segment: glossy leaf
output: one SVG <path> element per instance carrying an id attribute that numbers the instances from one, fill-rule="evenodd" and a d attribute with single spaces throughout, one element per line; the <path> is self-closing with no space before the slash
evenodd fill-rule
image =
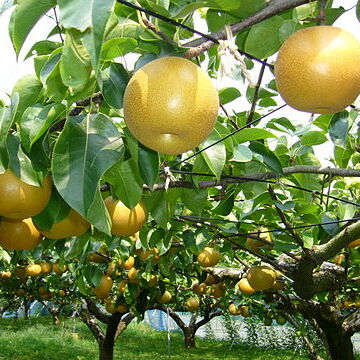
<path id="1" fill-rule="evenodd" d="M 322 144 L 326 142 L 327 140 L 327 138 L 325 134 L 319 131 L 310 131 L 301 136 L 301 144 L 303 145 L 307 145 L 309 146 Z"/>
<path id="2" fill-rule="evenodd" d="M 56 0 L 20 0 L 18 4 L 14 10 L 11 15 L 9 26 L 9 32 L 16 54 L 19 55 L 21 49 L 29 33 L 34 26 L 43 15 L 51 8 L 56 6 Z"/>
<path id="3" fill-rule="evenodd" d="M 39 80 L 35 75 L 26 75 L 18 80 L 15 85 L 13 89 L 13 94 L 18 93 L 19 99 L 19 103 L 16 110 L 15 121 L 19 121 L 21 117 L 26 108 L 38 102 L 41 92 L 43 88 L 42 84 Z"/>
<path id="4" fill-rule="evenodd" d="M 137 47 L 138 43 L 135 38 L 114 38 L 107 41 L 103 44 L 102 50 L 101 57 L 103 61 L 110 61 L 118 57 L 123 56 L 132 51 Z"/>
<path id="5" fill-rule="evenodd" d="M 118 199 L 122 201 L 128 208 L 134 208 L 136 204 L 140 201 L 143 191 L 143 182 L 138 169 L 137 162 L 133 158 L 129 158 L 131 159 L 125 161 L 119 162 L 109 170 L 106 174 L 105 180 L 113 186 L 113 190 Z"/>
<path id="6" fill-rule="evenodd" d="M 102 93 L 107 103 L 113 107 L 117 109 L 121 109 L 123 105 L 123 97 L 126 86 L 129 80 L 129 76 L 122 64 L 112 63 L 107 69 L 101 71 L 102 83 Z"/>
<path id="7" fill-rule="evenodd" d="M 12 134 L 7 135 L 7 144 L 6 144 L 9 154 L 9 167 L 15 175 L 19 177 L 23 181 L 27 183 L 35 186 L 39 186 L 43 179 L 46 174 L 47 176 L 47 169 L 35 169 L 32 160 L 28 156 L 22 149 L 20 139 L 19 137 Z"/>
<path id="8" fill-rule="evenodd" d="M 251 160 L 253 155 L 252 151 L 247 146 L 243 145 L 239 144 L 241 145 L 237 145 L 234 149 L 233 156 L 231 159 L 231 161 L 240 162 L 247 162 Z"/>
<path id="9" fill-rule="evenodd" d="M 30 152 L 32 146 L 49 128 L 60 116 L 65 116 L 65 112 L 66 108 L 63 104 L 51 104 L 44 106 L 37 104 L 27 108 L 23 114 L 20 123 L 20 133 L 21 137 L 22 145 L 26 151 Z"/>
<path id="10" fill-rule="evenodd" d="M 144 146 L 140 143 L 138 143 L 138 164 L 140 173 L 143 180 L 145 184 L 149 186 L 150 190 L 156 182 L 158 178 L 159 172 L 159 157 L 158 153 Z"/>
<path id="11" fill-rule="evenodd" d="M 38 56 L 51 54 L 52 52 L 62 46 L 63 45 L 59 42 L 52 41 L 48 40 L 41 40 L 34 44 L 25 57 L 25 59 L 26 59 L 32 56 Z"/>
<path id="12" fill-rule="evenodd" d="M 84 33 L 83 38 L 84 44 L 88 49 L 91 59 L 93 67 L 97 72 L 98 70 L 103 38 L 105 33 L 106 25 L 110 15 L 110 12 L 116 0 L 77 0 L 76 2 L 69 0 L 58 0 L 58 4 L 60 11 L 60 21 L 62 26 L 67 29 L 74 28 Z"/>
<path id="13" fill-rule="evenodd" d="M 274 153 L 270 150 L 263 144 L 259 142 L 252 142 L 249 146 L 249 147 L 253 152 L 258 154 L 262 156 L 263 160 L 264 163 L 273 171 L 279 174 L 283 174 L 283 172 L 281 164 L 279 160 Z"/>
<path id="14" fill-rule="evenodd" d="M 123 146 L 120 134 L 110 118 L 102 114 L 90 114 L 74 117 L 69 117 L 63 130 L 55 146 L 52 162 L 53 181 L 60 194 L 69 205 L 76 210 L 91 223 L 100 230 L 110 235 L 110 222 L 106 212 L 105 207 L 100 195 L 99 183 L 101 176 L 112 166 L 118 161 L 120 161 L 123 154 Z M 69 138 L 73 139 L 70 143 Z"/>
<path id="15" fill-rule="evenodd" d="M 261 58 L 267 58 L 275 53 L 279 49 L 281 44 L 279 38 L 278 34 L 281 27 L 283 23 L 282 17 L 278 16 L 274 16 L 257 24 L 252 26 L 250 31 L 247 37 L 245 45 L 245 50 L 252 55 Z"/>
<path id="16" fill-rule="evenodd" d="M 231 102 L 241 96 L 241 95 L 240 91 L 236 88 L 232 87 L 228 87 L 221 89 L 219 92 L 219 96 L 221 104 L 226 104 Z"/>
<path id="17" fill-rule="evenodd" d="M 346 144 L 348 132 L 350 125 L 349 113 L 346 111 L 341 111 L 343 112 L 336 113 L 332 118 L 330 124 L 329 130 L 329 134 L 331 139 L 335 145 L 341 147 L 346 148 Z"/>
<path id="18" fill-rule="evenodd" d="M 7 139 L 9 134 L 9 130 L 14 120 L 18 105 L 19 101 L 19 96 L 16 92 L 11 99 L 11 106 L 7 107 L 0 108 L 0 173 L 3 173 L 8 167 L 10 158 L 7 146 Z"/>
<path id="19" fill-rule="evenodd" d="M 208 190 L 206 189 L 199 190 L 195 189 L 189 189 L 183 188 L 181 192 L 181 199 L 184 203 L 185 206 L 192 211 L 195 215 L 199 215 L 201 214 L 206 202 L 208 194 Z"/>
<path id="20" fill-rule="evenodd" d="M 57 191 L 52 191 L 50 199 L 45 209 L 39 214 L 33 217 L 32 219 L 34 223 L 38 228 L 46 230 L 50 229 L 54 223 L 62 220 L 69 214 L 70 210 L 69 206 L 62 198 Z"/>
<path id="21" fill-rule="evenodd" d="M 72 95 L 80 93 L 86 86 L 90 77 L 90 71 L 91 69 L 89 56 L 81 40 L 81 33 L 74 31 L 68 31 L 66 35 L 61 57 L 59 64 L 60 75 L 63 84 L 69 88 L 69 91 Z"/>
<path id="22" fill-rule="evenodd" d="M 234 138 L 238 144 L 240 144 L 249 141 L 260 140 L 268 138 L 275 138 L 276 136 L 267 130 L 258 128 L 246 128 L 239 131 L 236 135 L 235 133 Z"/>
<path id="23" fill-rule="evenodd" d="M 224 143 L 220 142 L 213 146 L 214 143 L 222 138 L 218 132 L 215 127 L 207 139 L 200 144 L 199 148 L 200 150 L 210 145 L 212 146 L 206 150 L 201 153 L 201 155 L 213 173 L 218 178 L 216 179 L 220 179 L 222 172 L 226 159 L 226 149 Z"/>

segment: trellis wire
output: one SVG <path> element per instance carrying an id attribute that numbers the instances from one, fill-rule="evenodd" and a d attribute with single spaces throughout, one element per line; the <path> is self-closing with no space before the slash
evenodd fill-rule
<path id="1" fill-rule="evenodd" d="M 277 228 L 269 230 L 263 230 L 254 232 L 240 233 L 224 236 L 228 238 L 233 237 L 255 235 L 266 233 L 283 232 L 289 230 L 293 230 L 321 226 L 326 225 L 337 224 L 345 222 L 352 222 L 360 220 L 360 217 L 355 217 L 353 218 L 340 220 L 336 220 L 319 223 L 314 224 L 302 225 L 295 226 L 293 227 Z M 197 218 L 201 222 L 220 221 L 222 222 L 227 220 L 223 219 L 219 219 L 207 217 L 200 216 L 184 215 L 174 215 L 181 219 L 191 221 L 193 218 L 195 223 Z M 226 222 L 238 224 L 241 223 L 245 223 L 242 221 L 236 221 L 232 220 Z"/>
<path id="2" fill-rule="evenodd" d="M 223 178 L 237 179 L 242 180 L 249 182 L 260 182 L 283 186 L 292 188 L 319 195 L 352 205 L 357 206 L 355 207 L 360 207 L 360 204 L 328 194 L 326 194 L 317 190 L 312 190 L 298 186 L 284 183 L 279 183 L 279 181 L 275 181 L 262 179 L 253 178 L 246 176 L 227 175 Z M 178 170 L 172 170 L 172 173 L 182 174 L 194 176 L 215 177 L 217 175 L 202 173 L 194 172 Z"/>
<path id="3" fill-rule="evenodd" d="M 181 164 L 182 163 L 187 161 L 201 153 L 205 151 L 223 141 L 229 138 L 237 133 L 242 130 L 249 127 L 255 123 L 260 121 L 266 117 L 287 106 L 287 104 L 284 104 L 274 109 L 268 113 L 258 118 L 243 126 L 238 129 L 234 130 L 234 131 L 202 149 L 197 151 L 193 154 L 185 159 L 179 161 L 173 165 L 171 167 L 171 171 L 173 171 L 172 168 Z"/>
<path id="4" fill-rule="evenodd" d="M 117 2 L 142 12 L 171 24 L 182 28 L 209 40 L 219 45 L 219 40 L 212 36 L 192 28 L 175 20 L 159 14 L 153 11 L 131 3 L 127 1 L 123 0 L 117 0 Z M 239 53 L 249 58 L 262 64 L 264 64 L 264 61 L 256 57 L 238 49 Z M 269 64 L 265 62 L 266 66 L 273 69 L 273 65 Z"/>

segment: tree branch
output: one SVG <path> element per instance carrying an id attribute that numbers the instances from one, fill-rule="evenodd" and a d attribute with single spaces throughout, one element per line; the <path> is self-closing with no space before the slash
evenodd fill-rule
<path id="1" fill-rule="evenodd" d="M 231 25 L 231 30 L 234 35 L 262 21 L 287 10 L 291 9 L 309 2 L 309 0 L 273 0 L 267 7 L 259 11 L 245 19 L 241 20 L 241 21 Z M 199 56 L 211 48 L 214 44 L 214 42 L 204 38 L 200 38 L 191 41 L 182 45 L 184 47 L 188 47 L 190 48 L 185 55 L 186 58 L 190 58 L 194 57 Z M 226 32 L 222 30 L 212 34 L 212 37 L 218 40 L 222 40 L 226 39 Z"/>
<path id="2" fill-rule="evenodd" d="M 111 319 L 111 316 L 106 314 L 103 312 L 98 308 L 96 303 L 90 298 L 86 296 L 85 295 L 84 299 L 86 303 L 88 311 L 93 315 L 100 321 L 106 324 L 109 324 Z"/>
<path id="3" fill-rule="evenodd" d="M 360 331 L 360 310 L 358 309 L 344 320 L 343 324 L 343 328 L 346 333 L 350 335 L 352 335 L 357 332 Z"/>
<path id="4" fill-rule="evenodd" d="M 79 314 L 79 315 L 81 319 L 87 326 L 90 330 L 94 336 L 99 345 L 103 343 L 105 339 L 105 335 L 101 328 L 96 322 L 95 318 L 91 315 L 86 306 L 82 306 L 81 310 Z"/>
<path id="5" fill-rule="evenodd" d="M 197 188 L 204 189 L 219 186 L 225 186 L 229 184 L 245 183 L 253 181 L 259 181 L 279 178 L 279 174 L 274 172 L 264 172 L 262 173 L 245 174 L 242 176 L 224 176 L 219 180 L 209 180 L 199 181 L 198 187 L 196 187 L 192 181 L 185 180 L 171 181 L 169 183 L 169 188 Z M 283 169 L 284 176 L 300 173 L 313 174 L 322 174 L 343 177 L 360 177 L 360 170 L 354 169 L 349 169 L 304 165 L 298 165 L 284 168 Z M 144 185 L 144 189 L 153 191 L 165 189 L 165 183 L 154 184 L 153 189 L 151 189 Z M 314 194 L 321 194 L 321 191 L 313 191 Z"/>
<path id="6" fill-rule="evenodd" d="M 136 314 L 129 312 L 131 313 L 128 313 L 122 317 L 120 322 L 119 322 L 115 336 L 115 341 L 119 335 L 120 336 L 124 331 L 125 331 L 127 327 L 136 316 L 134 315 Z"/>

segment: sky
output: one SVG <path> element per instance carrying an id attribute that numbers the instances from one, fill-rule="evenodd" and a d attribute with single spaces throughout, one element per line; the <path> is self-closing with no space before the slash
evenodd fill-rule
<path id="1" fill-rule="evenodd" d="M 8 23 L 12 9 L 8 9 L 0 18 L 0 41 L 1 45 L 0 62 L 0 99 L 6 100 L 6 93 L 11 93 L 11 89 L 18 79 L 26 74 L 33 73 L 33 62 L 31 58 L 24 61 L 24 58 L 30 49 L 35 42 L 45 39 L 47 35 L 55 25 L 54 19 L 44 16 L 32 31 L 23 48 L 17 60 L 8 33 Z M 355 7 L 358 0 L 334 0 L 334 6 L 342 6 L 348 9 L 353 9 L 343 15 L 336 21 L 334 25 L 347 30 L 360 40 L 360 24 L 355 15 Z M 305 115 L 308 123 L 310 117 L 301 112 L 287 108 L 285 113 L 275 115 L 278 117 L 285 116 L 293 120 L 303 122 Z M 325 148 L 321 145 L 315 147 L 316 152 L 322 157 L 329 158 L 332 152 L 329 147 Z M 237 86 L 233 81 L 226 81 L 223 86 Z M 272 74 L 268 73 L 265 82 L 271 80 Z M 1 3 L 6 0 L 0 0 L 0 7 Z M 254 75 L 255 80 L 257 75 Z M 251 105 L 247 104 L 248 108 Z"/>

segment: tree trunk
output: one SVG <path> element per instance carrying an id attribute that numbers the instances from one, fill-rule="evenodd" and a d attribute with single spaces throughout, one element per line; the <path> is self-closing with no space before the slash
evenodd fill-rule
<path id="1" fill-rule="evenodd" d="M 186 327 L 184 333 L 184 338 L 185 348 L 194 348 L 196 347 L 195 338 L 195 329 L 191 327 Z"/>
<path id="2" fill-rule="evenodd" d="M 122 314 L 116 313 L 114 314 L 113 314 L 106 328 L 106 333 L 105 337 L 103 341 L 99 342 L 99 360 L 113 360 L 114 347 L 116 335 L 119 323 L 121 319 Z"/>
<path id="3" fill-rule="evenodd" d="M 58 325 L 60 322 L 59 317 L 57 313 L 53 314 L 52 313 L 53 325 L 57 326 L 55 325 Z"/>
<path id="4" fill-rule="evenodd" d="M 355 360 L 353 345 L 351 339 L 351 335 L 345 333 L 343 329 L 341 324 L 335 324 L 331 322 L 317 319 L 318 324 L 325 334 L 328 345 L 328 349 L 330 356 L 330 360 Z"/>
<path id="5" fill-rule="evenodd" d="M 24 299 L 24 304 L 23 302 L 24 308 L 24 315 L 25 319 L 29 319 L 29 318 L 30 302 L 28 300 Z"/>

